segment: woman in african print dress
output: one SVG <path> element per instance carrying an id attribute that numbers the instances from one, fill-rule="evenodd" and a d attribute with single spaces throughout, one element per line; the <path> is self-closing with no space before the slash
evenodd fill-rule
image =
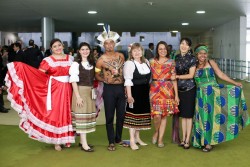
<path id="1" fill-rule="evenodd" d="M 155 58 L 150 60 L 151 69 L 152 75 L 152 82 L 150 88 L 151 111 L 151 115 L 154 119 L 155 131 L 152 140 L 152 144 L 156 144 L 158 140 L 158 147 L 164 147 L 163 138 L 165 131 L 167 120 L 166 116 L 168 116 L 179 112 L 178 108 L 179 100 L 177 86 L 177 82 L 171 80 L 171 76 L 175 74 L 175 64 L 174 60 L 170 59 L 167 50 L 167 46 L 166 42 L 160 41 L 157 45 L 156 49 L 157 51 Z"/>
<path id="2" fill-rule="evenodd" d="M 246 103 L 243 92 L 242 88 L 242 84 L 231 79 L 225 74 L 220 70 L 216 63 L 212 60 L 207 60 L 208 54 L 208 49 L 206 45 L 200 44 L 195 48 L 195 52 L 198 60 L 196 73 L 195 76 L 195 80 L 197 85 L 196 102 L 193 133 L 193 146 L 199 148 L 204 146 L 203 151 L 207 152 L 211 151 L 213 145 L 219 144 L 219 143 L 235 139 L 238 135 L 239 130 L 240 126 L 244 127 L 250 123 L 249 121 Z M 226 85 L 218 84 L 215 77 L 215 74 L 221 79 L 235 85 Z"/>

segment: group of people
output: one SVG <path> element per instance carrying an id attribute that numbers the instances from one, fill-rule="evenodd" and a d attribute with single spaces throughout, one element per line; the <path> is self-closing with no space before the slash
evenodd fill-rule
<path id="1" fill-rule="evenodd" d="M 180 53 L 174 56 L 175 59 L 170 59 L 167 42 L 161 41 L 156 45 L 156 55 L 148 61 L 144 56 L 144 48 L 138 43 L 133 43 L 129 48 L 129 56 L 126 62 L 122 53 L 115 52 L 115 46 L 119 44 L 119 36 L 116 32 L 110 31 L 109 26 L 105 26 L 103 33 L 96 38 L 105 49 L 105 53 L 96 60 L 89 44 L 84 42 L 79 45 L 77 56 L 75 59 L 71 56 L 63 54 L 63 43 L 58 39 L 53 39 L 50 44 L 52 55 L 43 59 L 38 69 L 32 67 L 20 62 L 13 62 L 8 64 L 8 72 L 5 80 L 8 88 L 8 98 L 11 102 L 11 106 L 18 112 L 21 119 L 20 128 L 33 139 L 55 145 L 55 150 L 62 151 L 62 145 L 68 146 L 75 141 L 75 133 L 80 134 L 80 149 L 87 152 L 94 152 L 94 146 L 87 143 L 87 133 L 95 132 L 96 116 L 95 104 L 96 92 L 93 86 L 94 79 L 103 83 L 103 95 L 107 134 L 109 143 L 107 147 L 108 151 L 116 151 L 116 145 L 129 147 L 133 150 L 138 150 L 140 146 L 148 145 L 140 138 L 140 131 L 151 129 L 151 119 L 153 119 L 154 131 L 151 142 L 160 148 L 164 147 L 164 136 L 168 117 L 172 116 L 173 120 L 172 131 L 172 141 L 186 149 L 190 148 L 191 136 L 193 146 L 200 148 L 205 152 L 211 151 L 213 145 L 237 138 L 240 126 L 244 127 L 250 123 L 241 83 L 236 82 L 225 75 L 213 60 L 208 60 L 208 49 L 206 45 L 200 44 L 195 49 L 195 56 L 190 51 L 192 41 L 188 38 L 182 38 L 180 42 Z M 130 142 L 126 143 L 122 139 L 122 128 L 129 128 Z M 215 75 L 228 82 L 234 85 L 226 85 L 218 84 Z M 182 140 L 179 136 L 179 116 L 181 118 Z M 116 112 L 116 127 L 113 126 Z"/>

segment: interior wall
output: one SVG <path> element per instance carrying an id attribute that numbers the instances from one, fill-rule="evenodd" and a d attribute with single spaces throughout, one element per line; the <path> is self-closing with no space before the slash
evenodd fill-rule
<path id="1" fill-rule="evenodd" d="M 1 32 L 0 30 L 0 44 L 3 45 L 9 45 L 17 41 L 18 38 L 16 33 L 12 32 Z"/>
<path id="2" fill-rule="evenodd" d="M 173 34 L 169 32 L 138 32 L 132 35 L 130 32 L 121 32 L 123 33 L 119 34 L 121 36 L 121 40 L 120 44 L 117 48 L 117 50 L 126 51 L 129 44 L 136 42 L 141 43 L 144 48 L 148 48 L 148 44 L 151 42 L 155 44 L 155 47 L 160 40 L 165 41 L 169 44 L 173 45 L 173 49 L 178 50 L 180 37 L 180 33 Z M 43 35 L 39 32 L 33 33 L 18 33 L 18 38 L 22 40 L 23 42 L 23 47 L 29 46 L 28 45 L 28 40 L 33 39 L 35 43 L 39 46 L 43 45 L 42 44 L 41 39 L 41 35 Z M 88 42 L 91 46 L 98 45 L 95 38 L 101 33 L 99 32 L 83 32 L 79 35 L 78 40 L 78 44 L 81 42 Z M 55 38 L 59 38 L 64 43 L 66 47 L 71 47 L 72 39 L 72 33 L 68 32 L 55 32 Z M 15 39 L 14 42 L 16 41 Z"/>
<path id="3" fill-rule="evenodd" d="M 196 39 L 197 42 L 208 44 L 210 50 L 209 54 L 216 58 L 223 58 L 241 60 L 246 60 L 246 18 L 245 16 L 241 16 L 222 25 L 212 28 L 208 31 L 204 33 L 199 35 Z"/>

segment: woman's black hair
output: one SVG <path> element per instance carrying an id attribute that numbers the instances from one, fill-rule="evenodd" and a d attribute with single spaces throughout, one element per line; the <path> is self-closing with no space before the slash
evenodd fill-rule
<path id="1" fill-rule="evenodd" d="M 56 38 L 55 38 L 53 39 L 52 39 L 50 43 L 50 47 L 52 48 L 52 45 L 56 42 L 58 42 L 62 43 L 60 39 Z"/>
<path id="2" fill-rule="evenodd" d="M 192 43 L 191 39 L 186 37 L 183 37 L 182 39 L 181 37 L 180 44 L 184 41 L 186 41 L 186 42 L 190 48 L 191 47 Z"/>

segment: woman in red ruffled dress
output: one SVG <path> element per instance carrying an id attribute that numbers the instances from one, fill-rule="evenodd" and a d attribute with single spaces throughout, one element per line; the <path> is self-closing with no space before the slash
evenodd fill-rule
<path id="1" fill-rule="evenodd" d="M 58 39 L 53 39 L 50 44 L 52 51 L 52 55 L 46 58 L 42 61 L 38 70 L 30 66 L 20 62 L 8 63 L 8 73 L 5 79 L 8 87 L 8 94 L 7 98 L 11 101 L 11 106 L 18 112 L 21 119 L 19 127 L 31 138 L 46 143 L 55 144 L 55 150 L 60 151 L 62 150 L 60 144 L 73 143 L 75 142 L 71 119 L 71 107 L 72 87 L 69 81 L 69 69 L 73 61 L 73 57 L 63 54 L 63 43 Z"/>

